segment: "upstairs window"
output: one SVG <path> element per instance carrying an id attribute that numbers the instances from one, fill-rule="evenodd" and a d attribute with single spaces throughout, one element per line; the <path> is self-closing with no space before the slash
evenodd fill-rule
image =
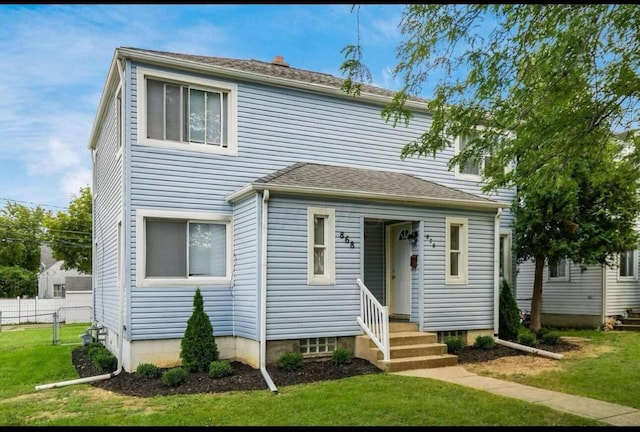
<path id="1" fill-rule="evenodd" d="M 151 72 L 138 67 L 139 93 L 143 95 L 139 99 L 140 143 L 159 146 L 220 153 L 235 153 L 236 128 L 235 124 L 236 108 L 236 85 L 201 79 L 171 73 Z"/>
<path id="2" fill-rule="evenodd" d="M 548 267 L 548 281 L 570 281 L 570 276 L 569 261 L 566 259 L 561 259 L 555 264 L 550 264 Z"/>

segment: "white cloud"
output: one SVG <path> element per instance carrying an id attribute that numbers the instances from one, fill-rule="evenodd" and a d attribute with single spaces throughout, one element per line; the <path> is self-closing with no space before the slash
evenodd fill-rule
<path id="1" fill-rule="evenodd" d="M 62 191 L 69 196 L 69 200 L 71 200 L 72 196 L 77 196 L 81 188 L 89 186 L 91 189 L 92 181 L 92 171 L 89 169 L 80 168 L 67 171 L 62 177 L 60 182 Z"/>

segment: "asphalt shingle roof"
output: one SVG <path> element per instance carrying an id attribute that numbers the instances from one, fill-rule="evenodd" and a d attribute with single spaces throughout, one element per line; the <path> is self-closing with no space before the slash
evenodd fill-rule
<path id="1" fill-rule="evenodd" d="M 495 201 L 432 182 L 410 175 L 396 172 L 299 162 L 258 179 L 253 183 L 268 185 L 288 186 L 361 193 L 383 194 L 395 196 L 404 196 L 423 199 L 430 199 L 453 200 L 491 204 Z"/>

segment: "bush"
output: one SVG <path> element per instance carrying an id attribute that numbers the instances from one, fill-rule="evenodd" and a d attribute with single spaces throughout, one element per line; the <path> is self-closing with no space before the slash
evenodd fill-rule
<path id="1" fill-rule="evenodd" d="M 301 353 L 293 352 L 287 352 L 279 357 L 278 362 L 278 367 L 284 370 L 289 371 L 297 370 L 302 368 L 304 364 L 303 361 L 303 356 Z"/>
<path id="2" fill-rule="evenodd" d="M 96 354 L 94 354 L 92 361 L 96 366 L 104 372 L 109 372 L 114 371 L 117 367 L 117 359 L 112 353 L 105 349 L 101 351 L 96 351 Z"/>
<path id="3" fill-rule="evenodd" d="M 558 343 L 560 336 L 557 332 L 551 331 L 548 332 L 544 334 L 543 334 L 542 338 L 541 338 L 544 344 L 551 345 L 555 345 Z"/>
<path id="4" fill-rule="evenodd" d="M 496 344 L 495 339 L 491 336 L 485 335 L 481 335 L 476 338 L 476 339 L 473 345 L 474 348 L 486 349 L 490 349 L 494 347 Z"/>
<path id="5" fill-rule="evenodd" d="M 499 299 L 499 335 L 500 339 L 508 341 L 513 341 L 517 339 L 520 326 L 520 315 L 518 306 L 513 296 L 509 285 L 505 279 L 502 282 Z"/>
<path id="6" fill-rule="evenodd" d="M 461 352 L 463 350 L 464 346 L 464 342 L 461 336 L 448 336 L 444 341 L 447 346 L 448 350 L 448 353 L 452 354 L 456 354 Z"/>
<path id="7" fill-rule="evenodd" d="M 528 330 L 523 330 L 525 331 L 521 331 L 518 335 L 518 342 L 519 344 L 531 347 L 535 347 L 537 344 L 536 334 Z"/>
<path id="8" fill-rule="evenodd" d="M 147 363 L 142 363 L 137 366 L 136 371 L 136 376 L 141 379 L 145 379 L 145 380 L 157 378 L 160 376 L 160 371 L 158 367 L 153 364 Z"/>
<path id="9" fill-rule="evenodd" d="M 177 386 L 186 381 L 187 377 L 189 376 L 189 372 L 185 368 L 181 367 L 176 367 L 168 370 L 163 373 L 161 377 L 161 381 L 164 385 L 169 387 L 173 387 Z"/>
<path id="10" fill-rule="evenodd" d="M 95 356 L 107 350 L 101 343 L 97 342 L 93 342 L 88 345 L 87 346 L 87 355 L 91 361 L 93 361 Z"/>
<path id="11" fill-rule="evenodd" d="M 28 270 L 18 266 L 0 266 L 0 298 L 14 298 L 19 296 L 24 297 L 33 297 L 39 293 L 37 293 L 38 285 L 37 272 Z"/>
<path id="12" fill-rule="evenodd" d="M 208 316 L 204 310 L 203 301 L 199 288 L 197 288 L 193 300 L 194 309 L 191 316 L 188 321 L 184 336 L 181 342 L 181 351 L 180 356 L 182 360 L 182 364 L 189 372 L 207 372 L 211 362 L 218 360 L 218 351 L 211 323 Z"/>
<path id="13" fill-rule="evenodd" d="M 228 361 L 224 360 L 217 360 L 219 361 L 214 361 L 210 363 L 209 370 L 209 376 L 213 378 L 218 378 L 233 375 L 233 370 L 231 365 Z"/>
<path id="14" fill-rule="evenodd" d="M 342 365 L 351 363 L 352 359 L 352 354 L 349 350 L 342 348 L 338 348 L 333 351 L 332 356 L 332 360 L 334 364 L 338 365 Z"/>

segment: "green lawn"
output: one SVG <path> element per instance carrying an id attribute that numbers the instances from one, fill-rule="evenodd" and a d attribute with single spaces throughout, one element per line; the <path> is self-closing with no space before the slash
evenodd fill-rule
<path id="1" fill-rule="evenodd" d="M 34 386 L 78 378 L 71 363 L 71 351 L 78 345 L 52 345 L 52 327 L 19 330 L 4 325 L 0 337 L 0 426 L 39 425 L 171 426 L 186 425 L 194 426 L 215 425 L 238 426 L 262 425 L 307 426 L 559 426 L 602 425 L 598 422 L 552 410 L 546 407 L 436 380 L 388 374 L 368 375 L 310 384 L 279 387 L 279 392 L 274 394 L 268 390 L 213 394 L 162 396 L 151 398 L 140 398 L 110 393 L 87 384 L 78 384 L 52 389 L 36 390 Z M 565 361 L 561 372 L 551 372 L 532 377 L 514 377 L 522 383 L 585 396 L 640 408 L 639 398 L 634 398 L 633 387 L 638 381 L 638 355 L 640 351 L 640 332 L 560 331 L 564 335 L 587 337 L 594 346 L 608 346 L 609 350 L 597 356 Z M 77 340 L 88 324 L 61 325 L 60 340 Z"/>

